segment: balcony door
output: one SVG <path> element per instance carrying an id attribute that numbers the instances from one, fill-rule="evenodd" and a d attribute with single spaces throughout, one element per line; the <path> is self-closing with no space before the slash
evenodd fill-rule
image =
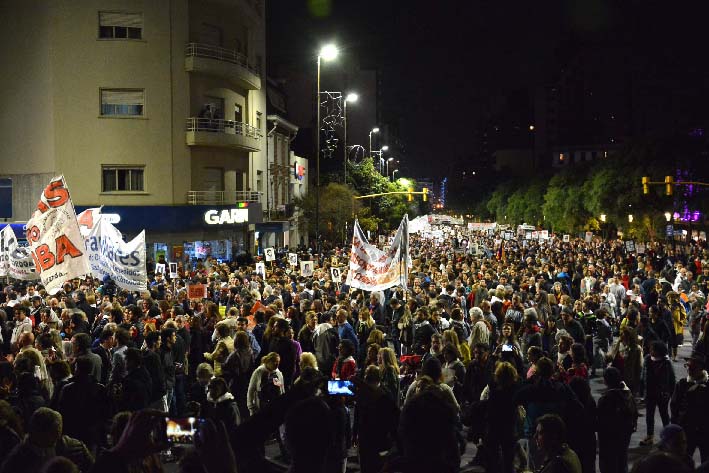
<path id="1" fill-rule="evenodd" d="M 217 195 L 219 192 L 224 191 L 224 170 L 221 168 L 208 167 L 204 168 L 203 189 L 204 190 L 210 193 L 210 195 Z"/>
<path id="2" fill-rule="evenodd" d="M 222 29 L 218 26 L 205 23 L 202 23 L 199 33 L 199 43 L 219 47 L 223 45 L 223 38 Z"/>
<path id="3" fill-rule="evenodd" d="M 237 122 L 242 122 L 243 124 L 243 107 L 239 104 L 235 104 L 234 107 L 234 120 Z"/>

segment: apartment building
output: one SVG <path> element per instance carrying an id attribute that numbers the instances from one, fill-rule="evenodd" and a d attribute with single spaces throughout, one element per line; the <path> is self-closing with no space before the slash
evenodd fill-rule
<path id="1" fill-rule="evenodd" d="M 0 79 L 2 149 L 0 153 L 0 177 L 13 180 L 13 221 L 26 220 L 50 176 L 64 174 L 77 209 L 99 206 L 121 218 L 116 226 L 128 236 L 145 229 L 155 258 L 203 257 L 209 255 L 230 260 L 237 251 L 253 251 L 267 196 L 265 45 L 265 8 L 263 0 L 4 0 L 0 2 L 0 35 L 4 42 L 4 73 Z"/>

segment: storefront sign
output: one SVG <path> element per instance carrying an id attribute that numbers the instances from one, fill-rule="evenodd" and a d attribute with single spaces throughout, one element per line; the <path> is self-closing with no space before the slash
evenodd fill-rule
<path id="1" fill-rule="evenodd" d="M 248 209 L 240 208 L 232 208 L 230 209 L 223 209 L 219 210 L 213 209 L 207 211 L 204 215 L 204 219 L 207 224 L 216 225 L 243 223 L 248 221 Z"/>

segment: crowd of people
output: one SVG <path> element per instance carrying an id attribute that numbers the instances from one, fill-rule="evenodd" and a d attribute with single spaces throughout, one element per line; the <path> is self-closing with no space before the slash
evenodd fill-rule
<path id="1" fill-rule="evenodd" d="M 43 472 L 160 472 L 176 458 L 178 471 L 214 473 L 282 471 L 283 464 L 293 472 L 344 472 L 353 459 L 361 472 L 458 472 L 465 449 L 475 448 L 473 463 L 489 472 L 542 471 L 546 473 L 636 472 L 695 471 L 694 451 L 699 450 L 702 463 L 709 461 L 709 378 L 706 367 L 709 345 L 706 296 L 709 282 L 709 254 L 703 241 L 675 247 L 649 242 L 644 254 L 629 253 L 621 240 L 502 239 L 499 234 L 454 232 L 442 240 L 411 235 L 408 284 L 370 293 L 331 279 L 330 267 L 347 267 L 349 250 L 339 248 L 299 257 L 313 260 L 313 276 L 301 276 L 284 255 L 259 275 L 252 259 L 220 263 L 213 259 L 180 264 L 177 279 L 154 273 L 144 292 L 124 292 L 109 279 L 75 279 L 51 296 L 37 282 L 7 281 L 0 295 L 0 473 Z M 200 419 L 192 447 L 170 447 L 164 435 L 166 417 Z M 627 450 L 643 415 L 646 435 L 640 444 L 649 454 L 630 466 Z M 187 285 L 206 284 L 207 298 L 188 299 Z M 331 380 L 346 381 L 350 393 L 328 393 Z M 607 389 L 595 399 L 589 382 L 601 377 Z M 694 349 L 685 361 L 678 353 L 678 347 L 691 341 Z M 657 408 L 664 426 L 657 433 L 654 423 Z M 680 363 L 686 363 L 687 377 L 675 376 Z M 696 471 L 709 471 L 704 463 Z"/>

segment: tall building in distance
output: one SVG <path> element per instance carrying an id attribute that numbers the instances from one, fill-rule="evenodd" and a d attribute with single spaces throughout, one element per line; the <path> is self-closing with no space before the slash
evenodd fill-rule
<path id="1" fill-rule="evenodd" d="M 5 50 L 4 73 L 1 79 L 3 149 L 0 153 L 0 176 L 13 179 L 13 220 L 27 220 L 42 189 L 53 175 L 64 174 L 77 207 L 101 206 L 122 218 L 117 227 L 129 235 L 146 228 L 154 257 L 176 258 L 184 255 L 232 258 L 232 251 L 253 251 L 269 197 L 266 139 L 265 9 L 263 0 L 119 0 L 110 2 L 101 0 L 5 1 L 0 19 Z M 206 217 L 211 209 L 225 218 Z"/>

